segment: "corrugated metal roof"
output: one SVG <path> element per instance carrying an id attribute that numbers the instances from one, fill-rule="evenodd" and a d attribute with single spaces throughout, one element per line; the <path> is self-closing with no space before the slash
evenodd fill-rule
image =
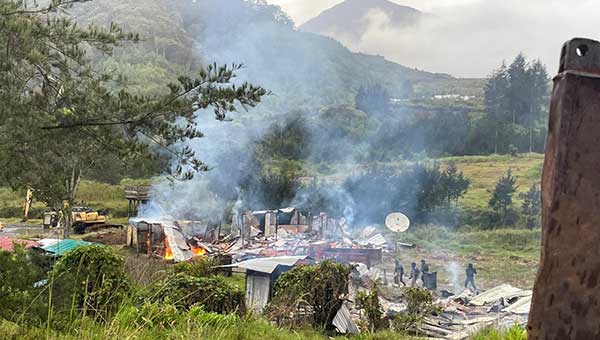
<path id="1" fill-rule="evenodd" d="M 38 245 L 37 242 L 33 241 L 17 239 L 9 237 L 0 237 L 0 250 L 4 250 L 10 252 L 14 251 L 14 244 L 15 242 L 21 244 L 25 246 L 25 248 L 29 248 L 34 247 Z"/>
<path id="2" fill-rule="evenodd" d="M 504 284 L 486 291 L 478 295 L 469 301 L 471 305 L 482 306 L 489 303 L 493 303 L 503 298 L 506 300 L 511 298 L 531 295 L 531 291 L 523 290 L 512 286 L 508 284 Z"/>
<path id="3" fill-rule="evenodd" d="M 248 270 L 252 270 L 258 272 L 270 274 L 274 272 L 278 265 L 293 266 L 300 262 L 310 258 L 307 256 L 277 256 L 279 257 L 258 258 L 245 261 L 221 267 L 225 268 L 230 267 L 235 267 L 242 268 Z"/>
<path id="4" fill-rule="evenodd" d="M 530 311 L 532 297 L 530 294 L 529 296 L 525 296 L 518 299 L 515 303 L 504 309 L 504 311 L 516 314 L 528 314 Z"/>
<path id="5" fill-rule="evenodd" d="M 186 261 L 192 258 L 194 255 L 183 234 L 178 228 L 163 226 L 163 230 L 168 244 L 170 248 L 174 258 L 176 262 Z"/>
<path id="6" fill-rule="evenodd" d="M 59 239 L 52 239 L 48 238 L 46 239 L 42 239 L 37 241 L 37 242 L 39 245 L 39 247 L 46 247 L 56 243 L 60 241 Z"/>
<path id="7" fill-rule="evenodd" d="M 50 253 L 52 253 L 58 256 L 62 256 L 69 251 L 81 246 L 93 245 L 94 243 L 79 240 L 65 239 L 66 240 L 61 240 L 55 243 L 42 247 L 42 249 Z"/>
<path id="8" fill-rule="evenodd" d="M 343 304 L 339 310 L 333 320 L 332 325 L 335 326 L 338 331 L 343 334 L 358 334 L 361 332 L 352 318 L 349 310 L 346 305 L 347 304 Z"/>

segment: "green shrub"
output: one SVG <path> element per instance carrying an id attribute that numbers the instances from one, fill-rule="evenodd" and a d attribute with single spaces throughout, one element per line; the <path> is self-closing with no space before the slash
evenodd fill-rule
<path id="1" fill-rule="evenodd" d="M 180 310 L 189 310 L 194 307 L 199 307 L 208 312 L 212 312 L 224 314 L 231 313 L 236 313 L 243 314 L 245 311 L 245 298 L 244 291 L 238 287 L 230 284 L 222 277 L 218 276 L 206 277 L 201 277 L 193 276 L 183 272 L 172 272 L 165 276 L 165 278 L 150 286 L 147 296 L 147 300 L 151 302 L 157 302 L 172 303 Z"/>
<path id="2" fill-rule="evenodd" d="M 39 260 L 38 262 L 39 255 L 25 249 L 19 245 L 15 245 L 14 252 L 10 253 L 0 249 L 0 318 L 12 320 L 20 319 L 20 321 L 38 323 L 44 319 L 46 306 L 45 299 L 37 298 L 44 289 L 39 285 L 34 284 L 44 279 L 45 275 L 44 269 Z"/>
<path id="3" fill-rule="evenodd" d="M 77 310 L 83 314 L 105 318 L 116 311 L 125 298 L 129 295 L 131 287 L 124 269 L 124 259 L 112 251 L 109 247 L 93 245 L 89 246 L 79 247 L 66 253 L 56 264 L 53 270 L 51 284 L 53 301 L 59 312 L 69 311 L 70 320 Z"/>
<path id="4" fill-rule="evenodd" d="M 406 302 L 407 306 L 406 310 L 403 314 L 398 314 L 392 322 L 392 327 L 396 330 L 403 333 L 419 333 L 418 329 L 423 320 L 428 316 L 440 312 L 440 308 L 434 305 L 432 293 L 426 289 L 418 287 L 414 288 L 409 288 L 404 291 L 403 298 Z"/>
<path id="5" fill-rule="evenodd" d="M 369 324 L 370 331 L 376 331 L 374 330 L 379 329 L 384 325 L 383 320 L 383 310 L 380 304 L 379 299 L 379 291 L 376 285 L 368 292 L 361 291 L 356 294 L 356 303 L 358 308 L 365 310 L 365 316 Z"/>
<path id="6" fill-rule="evenodd" d="M 295 309 L 309 307 L 313 312 L 310 320 L 313 327 L 320 329 L 327 329 L 331 327 L 331 323 L 342 304 L 345 297 L 348 293 L 348 277 L 353 267 L 343 264 L 339 264 L 332 261 L 324 261 L 316 265 L 302 265 L 282 274 L 275 283 L 275 291 L 273 300 L 267 310 L 267 314 L 273 319 L 278 319 L 279 322 L 295 322 L 289 318 Z"/>
<path id="7" fill-rule="evenodd" d="M 176 264 L 171 268 L 174 273 L 179 273 L 188 275 L 196 277 L 202 277 L 209 276 L 215 274 L 214 266 L 217 265 L 212 258 L 204 257 L 194 258 L 194 261 L 190 262 L 180 262 Z"/>
<path id="8" fill-rule="evenodd" d="M 527 340 L 527 335 L 526 331 L 521 325 L 516 325 L 511 328 L 507 330 L 500 330 L 493 327 L 489 327 L 482 330 L 468 339 L 472 340 Z"/>

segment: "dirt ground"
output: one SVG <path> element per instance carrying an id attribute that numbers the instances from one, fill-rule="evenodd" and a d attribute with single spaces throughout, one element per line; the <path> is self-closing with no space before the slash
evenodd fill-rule
<path id="1" fill-rule="evenodd" d="M 35 223 L 13 222 L 2 222 L 3 227 L 0 231 L 0 236 L 8 237 L 21 238 L 54 238 L 58 237 L 58 230 L 52 230 L 44 229 L 42 225 Z"/>
<path id="2" fill-rule="evenodd" d="M 127 240 L 127 229 L 111 229 L 105 231 L 87 234 L 88 235 L 84 235 L 82 239 L 85 241 L 99 243 L 107 245 L 124 246 Z"/>

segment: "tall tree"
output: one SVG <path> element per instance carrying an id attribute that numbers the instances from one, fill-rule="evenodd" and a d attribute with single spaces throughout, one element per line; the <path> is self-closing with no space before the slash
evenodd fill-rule
<path id="1" fill-rule="evenodd" d="M 489 77 L 484 90 L 486 108 L 488 113 L 495 122 L 494 149 L 494 153 L 498 154 L 498 144 L 499 126 L 505 123 L 506 118 L 509 111 L 509 91 L 510 83 L 506 65 L 503 63 L 500 68 L 494 71 Z"/>
<path id="2" fill-rule="evenodd" d="M 219 120 L 225 119 L 227 113 L 239 108 L 255 106 L 268 91 L 247 83 L 237 86 L 229 84 L 242 65 L 218 67 L 214 65 L 199 69 L 195 77 L 181 76 L 178 84 L 169 84 L 161 94 L 152 96 L 132 94 L 119 75 L 104 74 L 94 69 L 88 57 L 89 52 L 110 54 L 116 45 L 139 41 L 139 35 L 124 32 L 115 23 L 106 28 L 92 26 L 81 29 L 64 10 L 87 0 L 53 0 L 42 5 L 30 1 L 0 0 L 0 44 L 3 48 L 0 60 L 0 139 L 1 178 L 15 188 L 30 187 L 37 198 L 51 205 L 56 205 L 64 199 L 74 203 L 79 182 L 86 170 L 97 166 L 97 161 L 104 153 L 112 153 L 124 161 L 168 155 L 174 162 L 165 164 L 164 170 L 174 179 L 190 179 L 195 172 L 207 170 L 207 166 L 195 156 L 194 151 L 184 145 L 185 141 L 203 136 L 197 127 L 196 111 L 211 108 Z"/>
<path id="3" fill-rule="evenodd" d="M 519 53 L 508 68 L 507 71 L 509 77 L 510 83 L 508 95 L 510 106 L 510 110 L 512 117 L 512 124 L 517 124 L 521 115 L 522 115 L 529 111 L 529 101 L 531 100 L 529 95 L 530 89 L 530 76 L 528 70 L 528 64 L 525 56 L 523 53 Z"/>
<path id="4" fill-rule="evenodd" d="M 533 132 L 536 126 L 541 123 L 541 125 L 545 127 L 546 121 L 546 115 L 548 104 L 549 88 L 549 78 L 546 67 L 539 59 L 533 61 L 529 67 L 528 70 L 530 81 L 530 109 L 527 118 L 527 123 L 529 130 L 529 152 L 533 152 Z"/>

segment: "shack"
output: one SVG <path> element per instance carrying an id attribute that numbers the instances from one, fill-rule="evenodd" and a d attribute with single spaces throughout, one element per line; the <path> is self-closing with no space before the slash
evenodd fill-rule
<path id="1" fill-rule="evenodd" d="M 128 228 L 127 241 L 127 246 L 133 249 L 139 254 L 146 254 L 151 257 L 158 257 L 169 261 L 173 261 L 177 262 L 190 260 L 192 257 L 205 254 L 206 250 L 200 247 L 191 244 L 179 226 L 176 222 L 162 221 L 149 221 L 137 219 L 130 219 L 130 224 Z"/>
<path id="2" fill-rule="evenodd" d="M 295 266 L 301 264 L 313 264 L 314 260 L 307 256 L 278 256 L 280 257 L 258 258 L 220 267 L 221 268 L 240 268 L 246 270 L 246 304 L 248 308 L 256 312 L 261 312 L 273 296 L 273 291 L 275 282 L 279 277 L 283 273 L 290 270 Z"/>

